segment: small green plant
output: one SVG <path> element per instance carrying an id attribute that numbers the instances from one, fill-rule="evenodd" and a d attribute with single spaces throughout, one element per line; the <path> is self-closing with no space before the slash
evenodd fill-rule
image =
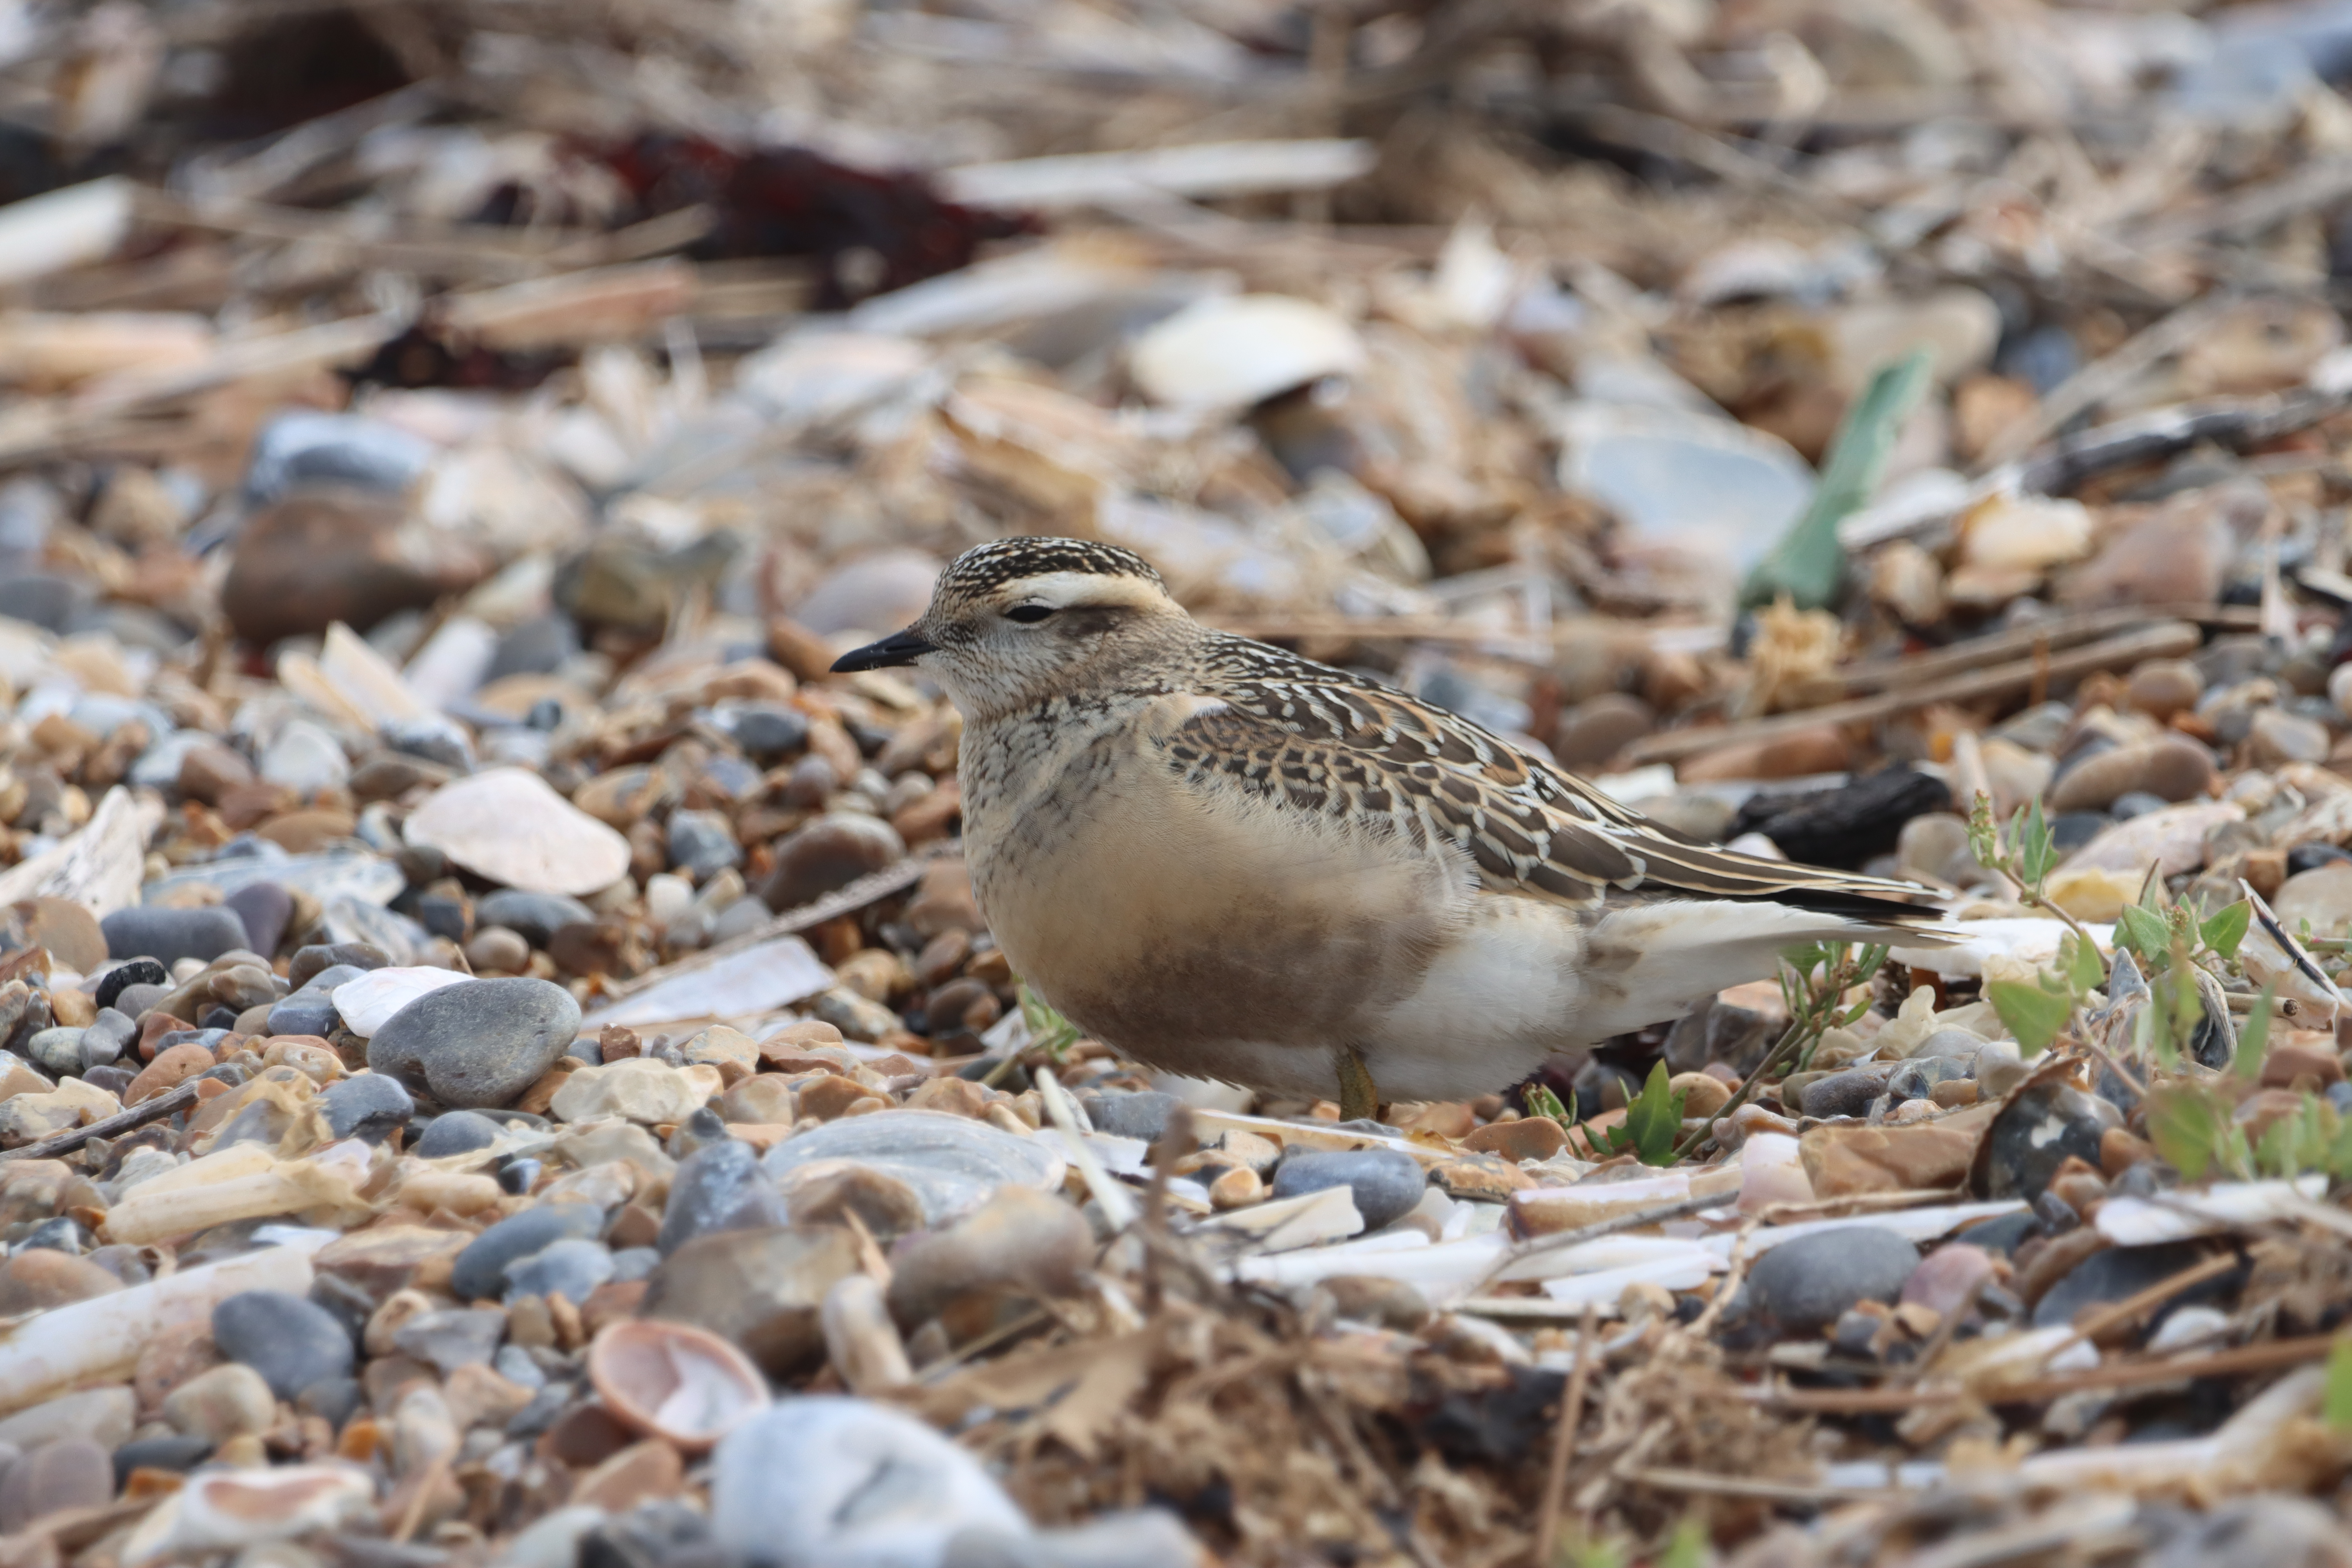
<path id="1" fill-rule="evenodd" d="M 1680 1132 L 1685 1093 L 1670 1089 L 1667 1066 L 1662 1061 L 1654 1064 L 1640 1095 L 1628 1104 L 1622 1121 L 1598 1135 L 1612 1154 L 1632 1152 L 1642 1163 L 1656 1166 L 1671 1164 L 1675 1157 L 1675 1142 Z M 1588 1140 L 1596 1136 L 1589 1126 L 1586 1130 Z"/>
<path id="2" fill-rule="evenodd" d="M 1547 1085 L 1537 1083 L 1529 1086 L 1524 1092 L 1523 1098 L 1526 1116 L 1553 1120 L 1565 1130 L 1572 1130 L 1577 1122 L 1574 1090 L 1571 1090 L 1570 1102 L 1563 1104 L 1558 1094 Z"/>
<path id="3" fill-rule="evenodd" d="M 1078 1029 L 1024 983 L 1019 985 L 1017 994 L 1022 1015 L 1030 1035 L 1032 1048 L 1041 1050 L 1058 1067 L 1068 1051 L 1083 1037 Z"/>
<path id="4" fill-rule="evenodd" d="M 2037 796 L 2012 816 L 2005 836 L 1995 822 L 1990 796 L 1979 791 L 1972 806 L 1968 827 L 1971 850 L 1979 866 L 2002 873 L 2019 888 L 2019 900 L 2029 907 L 2042 909 L 2070 926 L 2078 937 L 2087 937 L 2074 917 L 2049 897 L 2047 882 L 2062 857 Z"/>
<path id="5" fill-rule="evenodd" d="M 1847 943 L 1815 943 L 1786 951 L 1780 985 L 1792 1022 L 1740 1084 L 1716 1117 L 1724 1118 L 1747 1102 L 1764 1082 L 1809 1065 L 1822 1036 L 1831 1027 L 1853 1024 L 1869 1009 L 1869 999 L 1848 1005 L 1844 996 L 1854 985 L 1874 974 L 1885 960 L 1889 949 L 1885 945 L 1858 946 Z M 1690 1131 L 1662 1163 L 1671 1163 L 1686 1156 L 1709 1134 L 1705 1127 Z M 1662 1081 L 1654 1072 L 1653 1084 Z"/>
<path id="6" fill-rule="evenodd" d="M 2323 1423 L 2330 1431 L 2340 1435 L 2352 1432 L 2352 1339 L 2339 1339 L 2333 1346 L 2327 1362 L 2322 1405 Z"/>

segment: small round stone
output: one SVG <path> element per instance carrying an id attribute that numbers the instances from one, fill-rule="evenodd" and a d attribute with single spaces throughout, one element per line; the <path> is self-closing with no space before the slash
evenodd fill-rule
<path id="1" fill-rule="evenodd" d="M 319 1099 L 331 1132 L 336 1139 L 358 1137 L 369 1142 L 382 1142 L 394 1129 L 405 1125 L 414 1114 L 415 1103 L 408 1092 L 394 1079 L 380 1073 L 363 1072 L 330 1085 Z"/>
<path id="2" fill-rule="evenodd" d="M 681 1160 L 672 1181 L 656 1246 L 664 1257 L 696 1237 L 751 1224 L 782 1223 L 782 1214 L 771 1216 L 759 1200 L 771 1192 L 760 1167 L 758 1152 L 750 1143 L 724 1135 Z"/>
<path id="3" fill-rule="evenodd" d="M 1886 1092 L 1889 1072 L 1885 1067 L 1869 1067 L 1833 1073 L 1807 1084 L 1802 1092 L 1802 1109 L 1805 1116 L 1820 1118 L 1863 1115 L 1872 1102 Z"/>
<path id="4" fill-rule="evenodd" d="M 464 982 L 419 996 L 386 1020 L 369 1040 L 368 1064 L 454 1108 L 496 1107 L 508 1103 L 536 1081 L 572 1041 L 581 1020 L 579 1004 L 565 988 L 536 978 L 508 978 Z"/>
<path id="5" fill-rule="evenodd" d="M 152 958 L 167 966 L 187 957 L 208 962 L 227 952 L 247 947 L 249 933 L 235 911 L 220 907 L 181 909 L 136 905 L 105 916 L 100 923 L 110 958 Z"/>
<path id="6" fill-rule="evenodd" d="M 1747 1281 L 1749 1310 L 1786 1331 L 1809 1332 L 1834 1323 L 1842 1314 L 1864 1300 L 1894 1302 L 1920 1262 L 1916 1247 L 1893 1231 L 1868 1226 L 1847 1226 L 1803 1236 L 1769 1250 L 1751 1268 Z"/>
<path id="7" fill-rule="evenodd" d="M 1379 1230 L 1408 1212 L 1421 1201 L 1428 1184 L 1422 1165 L 1409 1155 L 1387 1149 L 1364 1149 L 1341 1152 L 1292 1153 L 1277 1168 L 1272 1188 L 1273 1198 L 1282 1199 L 1336 1186 L 1346 1186 L 1350 1190 L 1366 1231 Z"/>
<path id="8" fill-rule="evenodd" d="M 163 1417 L 182 1434 L 215 1445 L 236 1436 L 266 1432 L 276 1423 L 277 1399 L 264 1377 L 250 1366 L 233 1363 L 206 1371 L 175 1389 L 163 1402 Z"/>
<path id="9" fill-rule="evenodd" d="M 422 1158 L 439 1158 L 490 1146 L 500 1136 L 500 1126 L 491 1119 L 473 1111 L 454 1110 L 432 1119 L 409 1151 Z"/>
<path id="10" fill-rule="evenodd" d="M 2049 791 L 2049 805 L 2054 813 L 2105 808 L 2127 793 L 2145 791 L 2174 803 L 2209 796 L 2220 775 L 2212 756 L 2203 744 L 2178 733 L 2145 743 L 2115 748 L 2080 762 L 2059 777 Z"/>
<path id="11" fill-rule="evenodd" d="M 2194 665 L 2177 659 L 2150 659 L 2135 668 L 2126 683 L 2126 700 L 2131 706 L 2162 722 L 2177 714 L 2193 709 L 2204 692 L 2204 679 Z"/>
<path id="12" fill-rule="evenodd" d="M 769 704 L 755 704 L 740 709 L 732 715 L 731 734 L 747 756 L 764 765 L 771 765 L 804 749 L 809 732 L 807 719 L 794 710 Z"/>
<path id="13" fill-rule="evenodd" d="M 740 863 L 743 856 L 726 816 L 716 811 L 674 810 L 667 824 L 667 844 L 671 865 L 700 880 Z"/>
<path id="14" fill-rule="evenodd" d="M 325 1379 L 350 1375 L 355 1356 L 352 1339 L 342 1323 L 325 1309 L 303 1298 L 281 1291 L 254 1290 L 228 1297 L 213 1312 L 214 1341 L 224 1357 L 254 1368 L 278 1397 L 290 1400 L 305 1387 Z"/>
<path id="15" fill-rule="evenodd" d="M 530 960 L 530 944 L 519 931 L 501 924 L 478 928 L 463 948 L 467 961 L 478 973 L 487 971 L 520 972 Z"/>
<path id="16" fill-rule="evenodd" d="M 84 1065 L 81 1046 L 83 1028 L 53 1026 L 35 1032 L 21 1048 L 37 1067 L 53 1077 L 78 1074 Z"/>
<path id="17" fill-rule="evenodd" d="M 2291 763 L 2318 763 L 2326 758 L 2333 742 L 2326 726 L 2315 720 L 2275 708 L 2263 708 L 2254 715 L 2247 743 L 2249 759 L 2257 766 L 2273 767 Z"/>
<path id="18" fill-rule="evenodd" d="M 275 954 L 295 909 L 291 891 L 275 881 L 263 880 L 250 883 L 225 898 L 222 906 L 235 913 L 243 924 L 247 940 L 242 945 L 261 955 Z"/>
<path id="19" fill-rule="evenodd" d="M 775 843 L 773 868 L 757 889 L 769 909 L 781 910 L 795 908 L 896 862 L 907 850 L 898 834 L 879 818 L 845 812 L 834 812 L 819 817 Z"/>

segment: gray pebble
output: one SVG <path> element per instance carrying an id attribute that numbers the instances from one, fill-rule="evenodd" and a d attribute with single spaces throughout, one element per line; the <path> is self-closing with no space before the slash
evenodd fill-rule
<path id="1" fill-rule="evenodd" d="M 1343 1184 L 1350 1189 L 1366 1231 L 1379 1230 L 1412 1209 L 1423 1199 L 1428 1183 L 1421 1164 L 1407 1154 L 1386 1149 L 1364 1149 L 1341 1152 L 1292 1153 L 1277 1168 L 1270 1194 L 1278 1200 Z"/>
<path id="2" fill-rule="evenodd" d="M 1749 1311 L 1788 1331 L 1809 1332 L 1834 1323 L 1846 1310 L 1865 1299 L 1893 1302 L 1917 1265 L 1919 1253 L 1913 1244 L 1893 1231 L 1868 1226 L 1848 1226 L 1801 1237 L 1769 1250 L 1750 1269 L 1746 1289 Z"/>
<path id="3" fill-rule="evenodd" d="M 229 1297 L 215 1309 L 212 1321 L 215 1342 L 225 1358 L 246 1364 L 260 1374 L 278 1398 L 290 1400 L 311 1384 L 351 1374 L 354 1358 L 353 1343 L 345 1327 L 331 1311 L 303 1298 L 281 1291 L 254 1290 Z"/>
<path id="4" fill-rule="evenodd" d="M 2194 1266 L 2206 1256 L 2205 1249 L 2193 1243 L 2179 1242 L 2133 1247 L 2113 1247 L 2091 1255 L 2052 1286 L 2035 1304 L 2032 1321 L 2036 1328 L 2069 1326 L 2083 1308 L 2118 1302 Z M 2172 1304 L 2224 1300 L 2237 1287 L 2226 1275 L 2187 1289 L 2167 1299 Z"/>
<path id="5" fill-rule="evenodd" d="M 567 1237 L 592 1238 L 601 1236 L 605 1219 L 602 1210 L 593 1204 L 551 1203 L 510 1216 L 488 1227 L 458 1253 L 452 1267 L 451 1291 L 458 1300 L 468 1301 L 499 1299 L 503 1293 L 505 1267 Z"/>
<path id="6" fill-rule="evenodd" d="M 488 1363 L 497 1352 L 506 1329 L 506 1314 L 498 1309 L 457 1309 L 420 1313 L 401 1325 L 393 1335 L 395 1346 L 404 1353 L 433 1365 L 446 1375 L 464 1365 Z"/>
<path id="7" fill-rule="evenodd" d="M 1886 1080 L 1886 1091 L 1897 1103 L 1907 1100 L 1930 1098 L 1931 1089 L 1937 1084 L 1969 1079 L 1973 1073 L 1973 1057 L 1964 1059 L 1954 1056 L 1916 1055 L 1899 1064 Z"/>
<path id="8" fill-rule="evenodd" d="M 1875 1065 L 1834 1073 L 1806 1085 L 1802 1096 L 1804 1115 L 1817 1119 L 1862 1115 L 1885 1089 L 1893 1069 L 1885 1065 Z"/>
<path id="9" fill-rule="evenodd" d="M 136 905 L 105 916 L 100 923 L 111 958 L 151 957 L 168 966 L 187 956 L 208 962 L 227 952 L 247 947 L 248 934 L 243 922 L 234 911 L 218 906 L 184 909 Z"/>
<path id="10" fill-rule="evenodd" d="M 581 1017 L 578 1003 L 564 987 L 539 979 L 511 978 L 467 981 L 427 994 L 404 1006 L 379 1028 L 369 1042 L 368 1061 L 372 1069 L 391 1074 L 453 1108 L 496 1107 L 515 1099 L 539 1079 L 575 1037 Z"/>
<path id="11" fill-rule="evenodd" d="M 1097 1131 L 1154 1142 L 1164 1134 L 1170 1119 L 1182 1101 L 1174 1094 L 1158 1091 L 1118 1093 L 1101 1093 L 1087 1097 L 1084 1105 Z"/>
<path id="12" fill-rule="evenodd" d="M 477 926 L 499 925 L 515 931 L 536 947 L 545 947 L 553 931 L 568 924 L 595 921 L 594 911 L 579 900 L 563 895 L 500 889 L 476 900 Z"/>
<path id="13" fill-rule="evenodd" d="M 438 1158 L 491 1146 L 501 1134 L 499 1123 L 475 1111 L 448 1111 L 431 1120 L 409 1151 L 424 1158 Z"/>
<path id="14" fill-rule="evenodd" d="M 600 1242 L 581 1237 L 558 1241 L 526 1258 L 509 1264 L 505 1270 L 508 1298 L 529 1295 L 547 1297 L 561 1294 L 574 1304 L 584 1302 L 591 1292 L 612 1277 L 614 1268 L 612 1252 Z"/>
<path id="15" fill-rule="evenodd" d="M 115 1062 L 136 1037 L 138 1030 L 135 1021 L 116 1007 L 100 1008 L 93 1022 L 81 1032 L 79 1043 L 83 1070 Z"/>
<path id="16" fill-rule="evenodd" d="M 394 1129 L 407 1124 L 415 1111 L 414 1100 L 397 1081 L 381 1073 L 363 1072 L 331 1084 L 319 1098 L 332 1135 L 337 1139 L 358 1137 L 371 1143 L 382 1142 Z"/>
<path id="17" fill-rule="evenodd" d="M 2079 1157 L 2096 1167 L 2105 1121 L 2092 1098 L 2064 1084 L 2044 1081 L 2022 1090 L 1998 1115 L 1986 1133 L 1986 1146 L 1981 1155 L 1988 1197 L 2033 1199 L 2042 1194 L 2060 1165 L 2069 1157 Z"/>
<path id="18" fill-rule="evenodd" d="M 691 873 L 698 882 L 741 862 L 742 856 L 726 816 L 717 812 L 679 809 L 673 812 L 667 823 L 667 839 L 671 866 Z"/>
<path id="19" fill-rule="evenodd" d="M 728 1136 L 688 1153 L 677 1168 L 655 1247 L 666 1258 L 688 1239 L 726 1229 L 784 1223 L 781 1202 L 762 1203 L 773 1193 L 760 1169 L 760 1153 L 749 1143 Z"/>
<path id="20" fill-rule="evenodd" d="M 53 1026 L 35 1032 L 22 1046 L 23 1053 L 52 1078 L 79 1073 L 84 1064 L 81 1046 L 82 1027 Z"/>

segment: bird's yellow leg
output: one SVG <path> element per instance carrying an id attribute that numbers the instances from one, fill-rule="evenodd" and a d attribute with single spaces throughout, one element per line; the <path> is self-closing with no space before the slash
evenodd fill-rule
<path id="1" fill-rule="evenodd" d="M 1349 1047 L 1341 1048 L 1338 1061 L 1340 1118 L 1342 1121 L 1377 1119 L 1381 1103 L 1377 1088 L 1360 1051 Z"/>

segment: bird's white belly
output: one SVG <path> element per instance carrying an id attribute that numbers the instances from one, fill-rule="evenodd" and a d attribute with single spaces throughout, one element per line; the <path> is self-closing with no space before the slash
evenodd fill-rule
<path id="1" fill-rule="evenodd" d="M 1367 1063 L 1384 1097 L 1402 1100 L 1465 1099 L 1506 1089 L 1534 1072 L 1552 1053 L 1586 1041 L 1575 1026 L 1586 997 L 1579 976 L 1583 942 L 1582 921 L 1577 911 L 1550 902 L 1511 897 L 1476 900 L 1469 921 L 1448 941 L 1412 994 L 1385 1012 L 1376 1034 L 1364 1042 Z"/>

